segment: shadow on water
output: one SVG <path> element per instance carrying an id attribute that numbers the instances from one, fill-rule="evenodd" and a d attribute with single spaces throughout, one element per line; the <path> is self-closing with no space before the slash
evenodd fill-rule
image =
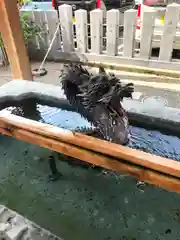
<path id="1" fill-rule="evenodd" d="M 57 182 L 52 183 L 48 182 L 45 176 L 49 174 L 48 166 L 46 161 L 48 155 L 53 153 L 50 150 L 0 135 L 0 203 L 6 205 L 22 214 L 43 227 L 48 229 L 59 236 L 66 240 L 142 240 L 150 240 L 154 239 L 161 240 L 180 240 L 180 234 L 179 228 L 180 224 L 180 196 L 175 193 L 170 193 L 149 185 L 145 186 L 143 191 L 136 187 L 136 182 L 134 178 L 103 170 L 95 171 L 91 168 L 85 169 L 78 167 L 75 168 L 63 161 L 57 161 L 58 168 L 63 174 L 62 179 Z M 180 142 L 178 137 L 167 135 L 154 130 L 147 130 L 143 128 L 131 126 L 131 132 L 132 136 L 130 146 L 159 155 L 169 157 L 179 161 L 177 147 Z M 63 128 L 72 130 L 91 129 L 91 125 L 78 114 L 72 111 L 68 111 L 53 107 L 45 106 L 38 104 L 35 119 L 41 122 L 45 122 Z M 20 110 L 12 108 L 8 109 L 19 115 L 24 115 Z"/>

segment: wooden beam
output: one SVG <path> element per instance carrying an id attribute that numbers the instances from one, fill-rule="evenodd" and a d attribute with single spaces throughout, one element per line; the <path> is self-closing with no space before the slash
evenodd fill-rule
<path id="1" fill-rule="evenodd" d="M 9 131 L 13 131 L 24 130 L 33 133 L 38 134 L 41 136 L 60 141 L 66 143 L 78 146 L 79 147 L 93 151 L 100 154 L 104 154 L 120 160 L 125 160 L 132 164 L 140 165 L 142 167 L 148 168 L 163 173 L 168 174 L 175 177 L 180 177 L 180 162 L 158 156 L 154 155 L 127 147 L 115 144 L 95 138 L 79 133 L 66 130 L 46 124 L 31 120 L 11 114 L 7 111 L 0 111 L 0 129 L 9 129 Z"/>
<path id="2" fill-rule="evenodd" d="M 33 79 L 31 71 L 30 63 L 28 58 L 27 51 L 24 40 L 24 38 L 22 30 L 20 23 L 19 13 L 16 0 L 1 0 L 0 3 L 0 31 L 2 35 L 3 40 L 8 57 L 10 64 L 11 71 L 13 79 L 18 79 L 31 80 Z"/>
<path id="3" fill-rule="evenodd" d="M 58 140 L 52 139 L 49 137 L 42 136 L 38 134 L 21 129 L 8 129 L 0 128 L 0 132 L 6 135 L 15 137 L 17 139 L 21 140 L 42 146 L 42 147 L 50 149 L 79 159 L 95 165 L 100 166 L 104 168 L 118 172 L 124 173 L 135 177 L 146 182 L 157 186 L 167 190 L 175 192 L 180 193 L 180 178 L 162 174 L 151 169 L 143 168 L 140 166 L 134 165 L 128 162 L 121 160 L 112 158 L 111 156 L 107 156 L 85 149 L 80 148 L 76 146 L 70 144 L 64 143 Z"/>

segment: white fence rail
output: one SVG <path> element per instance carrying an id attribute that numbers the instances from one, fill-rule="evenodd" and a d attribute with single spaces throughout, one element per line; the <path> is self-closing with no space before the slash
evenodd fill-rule
<path id="1" fill-rule="evenodd" d="M 124 64 L 160 68 L 165 68 L 179 70 L 180 68 L 180 63 L 172 58 L 173 47 L 175 44 L 175 40 L 180 43 L 180 31 L 178 31 L 178 25 L 180 13 L 180 5 L 172 4 L 167 6 L 165 17 L 164 25 L 160 34 L 159 44 L 160 46 L 159 56 L 153 57 L 152 54 L 152 45 L 155 32 L 154 33 L 156 11 L 152 10 L 148 10 L 144 11 L 141 29 L 140 48 L 137 50 L 136 37 L 136 21 L 137 11 L 133 9 L 126 11 L 124 15 L 124 29 L 123 36 L 120 35 L 120 14 L 119 10 L 108 10 L 106 16 L 106 20 L 104 20 L 102 10 L 96 9 L 90 12 L 90 22 L 88 22 L 88 14 L 86 10 L 79 10 L 75 11 L 75 22 L 73 25 L 73 13 L 70 5 L 61 5 L 59 8 L 59 19 L 57 12 L 54 10 L 44 11 L 36 10 L 32 12 L 32 19 L 38 23 L 44 30 L 44 33 L 42 39 L 38 38 L 35 39 L 35 45 L 37 49 L 47 49 L 52 39 L 58 23 L 60 20 L 60 28 L 51 52 L 51 58 L 58 59 L 85 61 L 106 63 L 113 64 Z"/>

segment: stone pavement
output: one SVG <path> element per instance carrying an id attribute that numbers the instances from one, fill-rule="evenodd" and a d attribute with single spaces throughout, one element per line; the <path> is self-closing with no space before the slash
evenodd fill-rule
<path id="1" fill-rule="evenodd" d="M 2 205 L 0 205 L 0 239 L 3 240 L 54 240 L 60 240 L 60 238 L 59 238 L 48 231 L 44 229 L 41 228 L 32 222 L 23 217 L 17 213 L 9 209 Z"/>
<path id="2" fill-rule="evenodd" d="M 149 101 L 153 104 L 160 104 L 163 106 L 167 106 L 176 108 L 180 108 L 180 88 L 179 79 L 170 79 L 166 78 L 166 79 L 161 78 L 157 79 L 157 76 L 149 75 L 148 80 L 146 75 L 143 80 L 143 74 L 133 74 L 133 76 L 127 76 L 127 73 L 116 71 L 115 73 L 121 79 L 126 82 L 133 81 L 135 85 L 135 91 L 134 98 L 139 101 Z M 59 85 L 60 81 L 59 76 L 64 65 L 60 63 L 48 62 L 45 66 L 48 71 L 48 75 L 41 77 L 37 77 L 33 80 L 40 82 L 52 84 Z M 4 84 L 11 80 L 11 76 L 9 68 L 1 67 L 0 70 L 0 85 Z M 38 68 L 40 65 L 40 63 L 32 63 L 32 69 Z M 90 70 L 95 71 L 94 69 Z"/>

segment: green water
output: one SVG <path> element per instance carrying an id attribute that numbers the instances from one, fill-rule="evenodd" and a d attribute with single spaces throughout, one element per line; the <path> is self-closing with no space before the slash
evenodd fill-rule
<path id="1" fill-rule="evenodd" d="M 55 183 L 48 182 L 47 177 L 49 173 L 48 165 L 46 160 L 51 153 L 50 151 L 31 144 L 29 144 L 1 135 L 0 138 L 1 143 L 0 148 L 0 202 L 17 211 L 47 229 L 67 240 L 101 240 L 118 240 L 122 239 L 135 240 L 148 240 L 156 239 L 169 240 L 180 239 L 180 196 L 174 193 L 170 193 L 152 186 L 146 186 L 143 192 L 137 188 L 135 179 L 126 176 L 108 172 L 99 172 L 92 169 L 85 169 L 78 167 L 73 168 L 65 162 L 58 161 L 58 168 L 63 174 L 62 179 Z"/>

